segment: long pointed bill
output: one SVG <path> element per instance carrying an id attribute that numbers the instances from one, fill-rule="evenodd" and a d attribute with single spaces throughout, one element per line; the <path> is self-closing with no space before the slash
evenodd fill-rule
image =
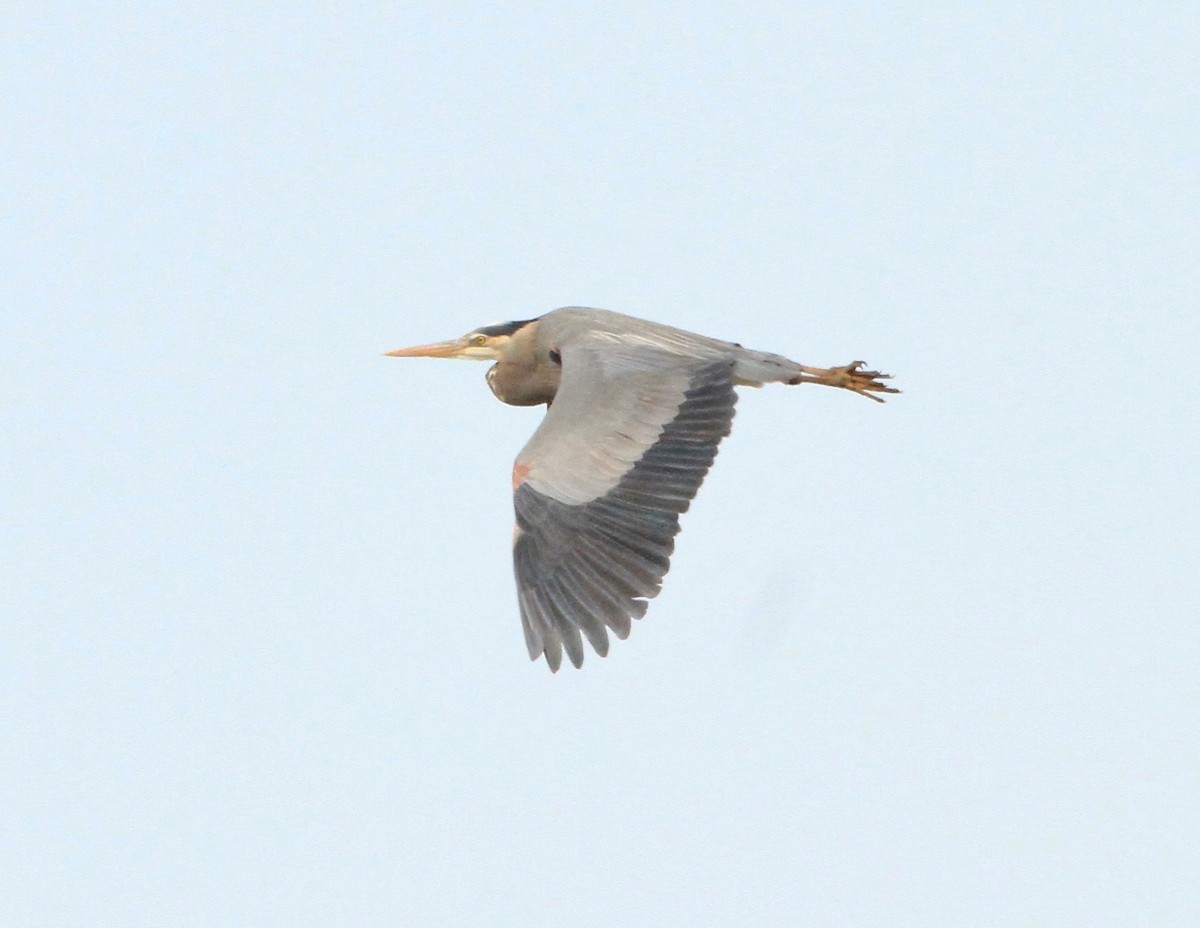
<path id="1" fill-rule="evenodd" d="M 396 357 L 421 357 L 444 358 L 455 358 L 460 356 L 466 347 L 465 341 L 460 339 L 450 341 L 395 350 L 385 353 L 385 356 Z"/>

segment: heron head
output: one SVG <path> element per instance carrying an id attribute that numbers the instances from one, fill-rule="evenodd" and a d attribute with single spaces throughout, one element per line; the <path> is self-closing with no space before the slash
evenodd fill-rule
<path id="1" fill-rule="evenodd" d="M 479 328 L 459 338 L 444 342 L 401 349 L 387 352 L 385 356 L 398 357 L 430 357 L 497 361 L 506 359 L 514 346 L 514 335 L 537 320 L 525 320 L 490 325 Z"/>

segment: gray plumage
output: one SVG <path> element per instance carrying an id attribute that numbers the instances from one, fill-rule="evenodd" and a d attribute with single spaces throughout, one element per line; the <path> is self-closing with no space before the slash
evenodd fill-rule
<path id="1" fill-rule="evenodd" d="M 607 626 L 620 638 L 628 636 L 631 618 L 641 618 L 647 607 L 646 600 L 657 595 L 669 566 L 680 517 L 688 508 L 716 455 L 718 443 L 730 432 L 736 399 L 729 363 L 717 361 L 689 371 L 687 386 L 673 416 L 636 459 L 626 464 L 614 485 L 585 502 L 567 502 L 550 494 L 564 485 L 586 487 L 597 472 L 607 481 L 614 469 L 610 462 L 587 448 L 575 447 L 573 453 L 539 457 L 535 451 L 555 435 L 548 415 L 533 453 L 523 451 L 517 462 L 531 468 L 530 476 L 516 488 L 514 496 L 517 526 L 514 548 L 515 571 L 525 636 L 531 657 L 544 653 L 552 669 L 557 669 L 564 645 L 573 664 L 580 666 L 583 656 L 578 634 L 582 631 L 598 654 L 608 654 Z"/>
<path id="2" fill-rule="evenodd" d="M 736 386 L 812 382 L 845 388 L 872 398 L 897 391 L 879 381 L 887 375 L 862 370 L 861 361 L 841 368 L 812 368 L 779 356 L 603 310 L 566 307 L 530 321 L 483 327 L 455 341 L 392 352 L 396 356 L 472 357 L 497 360 L 486 378 L 497 398 L 514 405 L 548 404 L 548 414 L 514 462 L 514 565 L 524 636 L 531 659 L 544 655 L 552 671 L 559 668 L 564 650 L 576 668 L 584 662 L 584 638 L 601 657 L 608 653 L 610 631 L 623 640 L 657 594 L 668 569 L 681 514 L 688 509 L 733 422 Z"/>

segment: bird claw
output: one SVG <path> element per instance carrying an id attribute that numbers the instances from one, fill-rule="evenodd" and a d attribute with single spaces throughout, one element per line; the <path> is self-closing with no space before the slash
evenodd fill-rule
<path id="1" fill-rule="evenodd" d="M 899 390 L 880 381 L 890 379 L 890 375 L 874 370 L 864 370 L 866 362 L 856 361 L 842 367 L 832 368 L 827 371 L 828 378 L 825 382 L 829 385 L 844 388 L 878 402 L 885 402 L 882 398 L 873 394 L 880 393 L 897 394 Z"/>
<path id="2" fill-rule="evenodd" d="M 865 362 L 856 361 L 844 366 L 826 369 L 800 365 L 801 373 L 786 382 L 790 384 L 814 383 L 846 389 L 878 402 L 884 402 L 883 397 L 873 395 L 877 393 L 898 394 L 899 390 L 880 381 L 891 379 L 889 375 L 873 370 L 864 370 Z"/>

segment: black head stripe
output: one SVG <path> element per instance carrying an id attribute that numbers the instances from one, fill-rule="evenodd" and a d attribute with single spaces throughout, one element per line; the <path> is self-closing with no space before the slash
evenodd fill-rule
<path id="1" fill-rule="evenodd" d="M 536 319 L 499 323 L 483 327 L 476 330 L 476 333 L 491 337 L 496 336 L 511 336 L 520 329 L 529 324 L 536 321 Z"/>

